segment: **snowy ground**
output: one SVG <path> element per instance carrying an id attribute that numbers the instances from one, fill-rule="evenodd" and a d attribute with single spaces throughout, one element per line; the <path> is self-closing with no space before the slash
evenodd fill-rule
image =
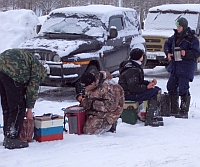
<path id="1" fill-rule="evenodd" d="M 64 133 L 64 139 L 59 141 L 44 142 L 40 143 L 35 141 L 30 143 L 30 147 L 23 149 L 10 150 L 6 149 L 2 146 L 3 136 L 1 129 L 0 130 L 0 167 L 64 167 L 62 166 L 71 167 L 113 167 L 185 167 L 199 167 L 200 151 L 199 152 L 200 135 L 200 111 L 200 103 L 199 92 L 200 76 L 196 75 L 193 83 L 191 83 L 191 94 L 192 96 L 189 115 L 189 119 L 176 119 L 173 117 L 164 117 L 164 127 L 147 127 L 141 122 L 139 122 L 135 125 L 123 124 L 119 118 L 116 134 L 106 133 L 102 135 L 79 135 Z M 14 19 L 7 19 L 6 12 L 4 14 L 0 13 L 0 16 L 4 29 L 1 29 L 0 37 L 0 51 L 10 48 L 14 46 L 18 46 L 22 39 L 30 37 L 28 33 L 24 31 L 24 24 L 18 24 L 12 20 L 16 20 L 25 21 L 24 15 L 14 14 L 8 14 Z M 63 115 L 61 108 L 70 106 L 78 103 L 76 102 L 72 91 L 68 91 L 65 96 L 52 100 L 47 96 L 42 96 L 37 101 L 34 109 L 35 115 L 41 115 L 45 113 L 53 113 Z M 158 81 L 158 85 L 162 88 L 163 92 L 166 91 L 166 85 L 168 74 L 164 68 L 159 67 L 152 70 L 145 70 L 146 79 L 152 79 L 155 75 Z M 13 22 L 17 28 L 14 35 L 5 26 L 11 24 Z M 42 92 L 53 88 L 42 87 L 40 92 Z M 19 34 L 25 36 L 16 41 L 14 37 L 19 37 Z M 0 108 L 0 122 L 2 125 L 2 111 Z M 7 37 L 12 37 L 13 40 L 3 40 Z M 4 23 L 11 21 L 9 24 L 4 24 Z M 30 16 L 29 11 L 26 15 Z"/>
<path id="2" fill-rule="evenodd" d="M 192 97 L 189 116 L 189 119 L 176 119 L 173 117 L 164 117 L 164 127 L 147 127 L 141 122 L 139 122 L 135 125 L 131 125 L 124 123 L 119 119 L 119 123 L 115 134 L 110 133 L 106 133 L 102 135 L 79 135 L 64 133 L 64 139 L 60 141 L 43 142 L 41 143 L 35 141 L 31 143 L 29 148 L 17 150 L 8 150 L 1 146 L 0 151 L 1 158 L 0 167 L 15 167 L 19 166 L 24 167 L 38 167 L 42 166 L 57 167 L 66 166 L 73 167 L 77 166 L 87 167 L 85 166 L 106 167 L 114 166 L 121 167 L 154 167 L 158 166 L 167 167 L 198 167 L 199 163 L 198 159 L 200 158 L 199 149 L 200 135 L 199 131 L 200 127 L 199 121 L 200 117 L 199 109 L 200 109 L 198 94 L 198 86 L 200 82 L 200 76 L 195 76 L 195 80 L 191 85 L 191 91 Z M 37 116 L 49 112 L 63 115 L 61 108 L 70 106 L 76 104 L 78 104 L 72 96 L 71 100 L 65 100 L 49 101 L 41 99 L 38 99 L 34 111 Z M 155 76 L 160 73 L 167 75 L 164 68 L 159 68 L 152 70 L 145 70 L 146 75 L 151 75 Z M 167 91 L 165 87 L 168 78 L 161 78 L 157 77 L 159 86 L 161 87 L 163 91 Z M 0 133 L 0 141 L 3 141 L 3 135 Z M 151 77 L 147 77 L 146 79 L 151 79 Z M 42 89 L 48 89 L 46 86 Z"/>

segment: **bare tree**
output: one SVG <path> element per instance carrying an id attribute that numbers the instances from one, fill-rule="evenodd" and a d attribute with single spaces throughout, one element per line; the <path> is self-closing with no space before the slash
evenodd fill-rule
<path id="1" fill-rule="evenodd" d="M 77 6 L 87 5 L 94 4 L 101 4 L 117 6 L 121 3 L 122 7 L 126 7 L 133 8 L 139 13 L 141 22 L 145 18 L 148 12 L 148 9 L 154 6 L 165 4 L 169 4 L 176 3 L 178 4 L 183 3 L 190 3 L 199 4 L 200 0 L 0 0 L 0 11 L 4 11 L 12 9 L 30 9 L 34 11 L 38 16 L 48 14 L 51 10 L 62 7 Z"/>
<path id="2" fill-rule="evenodd" d="M 61 0 L 41 0 L 37 2 L 36 3 L 39 9 L 40 8 L 42 10 L 42 14 L 45 15 L 47 15 L 50 11 L 55 9 L 59 7 L 60 5 Z"/>

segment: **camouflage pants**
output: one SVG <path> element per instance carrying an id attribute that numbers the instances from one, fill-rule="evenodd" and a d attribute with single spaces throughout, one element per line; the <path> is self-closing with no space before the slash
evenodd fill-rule
<path id="1" fill-rule="evenodd" d="M 101 134 L 107 131 L 111 128 L 111 124 L 110 126 L 109 124 L 105 119 L 101 118 L 97 117 L 99 116 L 94 116 L 90 115 L 87 119 L 85 125 L 84 124 L 83 130 L 84 134 Z"/>

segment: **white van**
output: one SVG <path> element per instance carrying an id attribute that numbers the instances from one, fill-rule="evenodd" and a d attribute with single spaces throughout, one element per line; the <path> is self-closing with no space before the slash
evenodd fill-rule
<path id="1" fill-rule="evenodd" d="M 145 39 L 146 42 L 147 56 L 146 68 L 153 68 L 157 66 L 166 66 L 168 65 L 168 61 L 165 54 L 164 53 L 164 44 L 167 39 L 171 36 L 172 36 L 174 32 L 173 29 L 176 29 L 175 23 L 178 18 L 183 17 L 187 19 L 188 21 L 188 25 L 191 29 L 196 30 L 196 34 L 199 39 L 200 21 L 199 17 L 200 15 L 200 4 L 169 4 L 167 5 L 163 5 L 150 8 L 148 12 L 147 18 L 145 21 L 144 28 L 142 34 Z"/>

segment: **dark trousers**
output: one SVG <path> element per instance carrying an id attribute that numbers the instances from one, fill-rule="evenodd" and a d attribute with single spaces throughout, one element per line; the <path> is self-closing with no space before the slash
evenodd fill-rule
<path id="1" fill-rule="evenodd" d="M 185 96 L 189 96 L 190 95 L 189 88 L 190 88 L 189 86 L 189 82 L 190 82 L 189 78 L 183 77 L 184 76 L 179 76 L 172 74 L 171 74 L 167 83 L 167 89 L 169 94 L 177 95 L 182 96 L 187 95 Z"/>
<path id="2" fill-rule="evenodd" d="M 1 102 L 3 113 L 3 119 L 4 123 L 3 128 L 4 132 L 4 136 L 6 136 L 10 138 L 18 138 L 23 122 L 25 114 L 26 106 L 25 95 L 26 89 L 24 84 L 14 81 L 13 79 L 1 72 L 0 73 L 0 88 Z"/>
<path id="3" fill-rule="evenodd" d="M 150 99 L 154 99 L 157 100 L 157 95 L 159 90 L 160 90 L 162 89 L 156 86 L 154 87 L 156 88 L 149 89 L 144 92 L 140 93 L 133 93 L 126 95 L 125 96 L 125 100 L 138 101 L 140 102 L 145 101 Z"/>

